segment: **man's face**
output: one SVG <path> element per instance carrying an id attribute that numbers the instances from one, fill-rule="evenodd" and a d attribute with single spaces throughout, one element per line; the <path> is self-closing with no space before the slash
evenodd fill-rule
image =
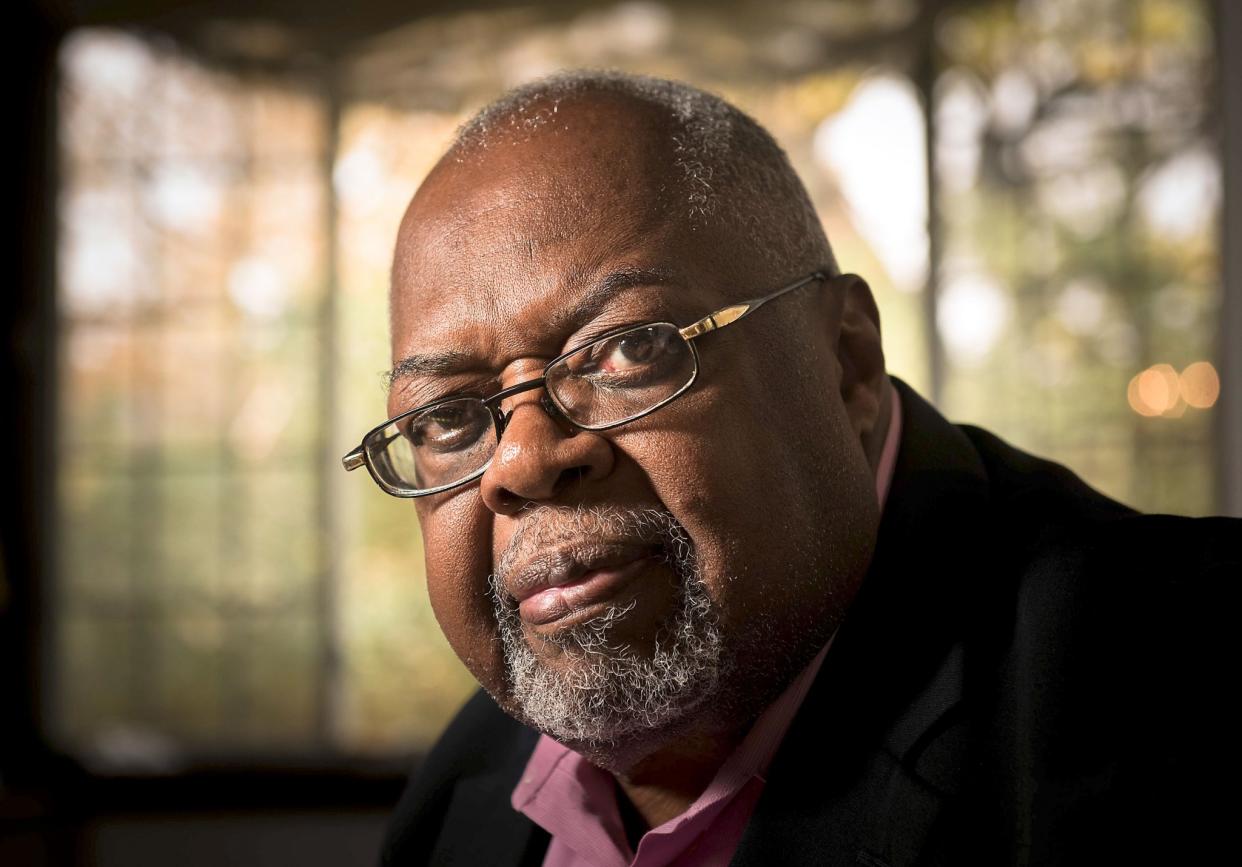
<path id="1" fill-rule="evenodd" d="M 510 617 L 509 642 L 522 641 L 526 663 L 565 683 L 575 683 L 600 652 L 639 661 L 653 659 L 683 624 L 691 586 L 709 610 L 704 623 L 717 631 L 725 677 L 711 703 L 692 702 L 705 725 L 730 726 L 763 705 L 822 646 L 846 608 L 870 556 L 878 516 L 870 470 L 840 397 L 833 287 L 815 284 L 778 300 L 737 325 L 697 340 L 701 372 L 692 390 L 649 416 L 605 433 L 571 430 L 544 411 L 538 390 L 515 396 L 502 407 L 512 415 L 491 466 L 477 483 L 416 501 L 424 538 L 430 599 L 448 641 L 477 678 L 511 712 L 531 719 L 514 696 L 513 647 L 507 660 L 500 621 Z M 786 273 L 765 272 L 742 232 L 690 224 L 667 134 L 623 104 L 600 102 L 573 105 L 521 141 L 498 137 L 486 148 L 442 162 L 417 195 L 402 227 L 393 271 L 393 360 L 435 356 L 434 369 L 395 381 L 388 404 L 391 415 L 456 391 L 487 394 L 540 375 L 545 363 L 567 349 L 622 326 L 650 321 L 686 324 L 725 304 L 767 293 L 820 265 L 794 262 Z M 581 646 L 595 626 L 603 637 L 602 649 Z"/>

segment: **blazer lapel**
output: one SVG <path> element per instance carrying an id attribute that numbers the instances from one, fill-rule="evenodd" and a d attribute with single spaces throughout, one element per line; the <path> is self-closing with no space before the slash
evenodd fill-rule
<path id="1" fill-rule="evenodd" d="M 771 767 L 765 788 L 733 862 L 740 865 L 813 864 L 895 866 L 914 863 L 935 836 L 937 820 L 957 789 L 968 762 L 964 716 L 958 712 L 966 669 L 962 645 L 962 613 L 982 573 L 988 479 L 978 456 L 967 438 L 900 382 L 904 421 L 901 448 L 871 567 L 816 680 Z"/>
<path id="2" fill-rule="evenodd" d="M 465 778 L 457 783 L 443 822 L 443 832 L 437 844 L 436 865 L 494 865 L 498 867 L 536 867 L 541 864 L 550 839 L 548 834 L 525 816 L 512 808 L 509 798 L 521 775 L 530 756 L 531 748 L 509 752 L 504 763 L 487 772 Z M 526 739 L 533 745 L 537 735 L 532 731 Z"/>

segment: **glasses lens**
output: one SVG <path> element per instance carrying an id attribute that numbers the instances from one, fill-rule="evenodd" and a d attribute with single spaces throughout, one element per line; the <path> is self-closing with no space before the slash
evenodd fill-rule
<path id="1" fill-rule="evenodd" d="M 639 327 L 600 339 L 573 352 L 547 371 L 547 390 L 567 417 L 582 427 L 597 428 L 618 424 L 644 414 L 677 396 L 693 382 L 697 368 L 695 356 L 688 342 L 682 338 L 676 326 L 669 323 L 659 323 Z"/>
<path id="2" fill-rule="evenodd" d="M 369 459 L 376 472 L 393 487 L 409 493 L 431 490 L 467 479 L 484 467 L 494 454 L 497 442 L 491 414 L 482 401 L 476 398 L 461 398 L 437 404 L 397 420 L 376 433 L 366 444 Z"/>

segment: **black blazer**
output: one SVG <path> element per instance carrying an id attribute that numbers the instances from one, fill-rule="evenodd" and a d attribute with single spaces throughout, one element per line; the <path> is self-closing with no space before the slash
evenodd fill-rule
<path id="1" fill-rule="evenodd" d="M 782 743 L 733 865 L 846 865 L 1194 863 L 1237 848 L 1231 828 L 1238 814 L 1234 787 L 1233 623 L 1242 568 L 1242 520 L 1142 516 L 1092 490 L 1066 469 L 1017 451 L 981 429 L 951 425 L 909 388 L 898 382 L 904 417 L 902 443 L 872 565 L 812 689 Z M 549 836 L 510 807 L 509 798 L 538 737 L 479 693 L 466 705 L 413 777 L 392 819 L 383 854 L 384 865 L 539 865 Z"/>

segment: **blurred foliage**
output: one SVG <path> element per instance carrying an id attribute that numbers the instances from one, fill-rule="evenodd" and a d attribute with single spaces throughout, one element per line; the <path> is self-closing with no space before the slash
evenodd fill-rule
<path id="1" fill-rule="evenodd" d="M 1221 293 L 1218 258 L 1219 172 L 1211 106 L 1211 35 L 1203 4 L 1171 0 L 1030 0 L 981 4 L 940 19 L 936 32 L 940 71 L 936 83 L 938 214 L 943 230 L 940 327 L 949 361 L 942 406 L 955 416 L 988 426 L 1027 448 L 1066 463 L 1104 491 L 1145 510 L 1200 514 L 1214 510 L 1212 413 L 1176 401 L 1163 415 L 1145 418 L 1127 404 L 1127 383 L 1145 368 L 1163 361 L 1181 370 L 1196 361 L 1215 359 L 1215 319 Z"/>

